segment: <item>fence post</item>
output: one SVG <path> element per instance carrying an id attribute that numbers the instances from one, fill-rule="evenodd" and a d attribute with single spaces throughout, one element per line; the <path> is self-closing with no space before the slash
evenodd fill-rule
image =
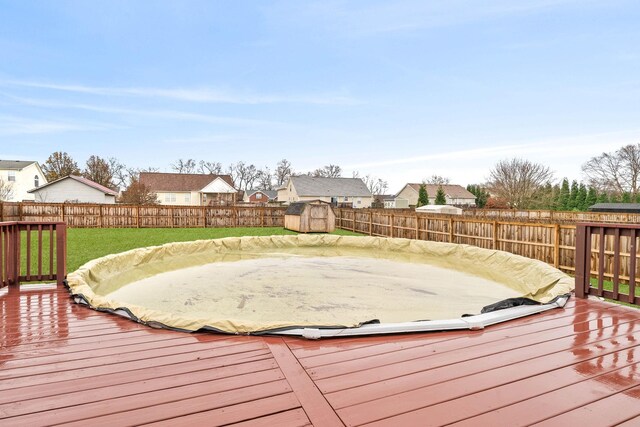
<path id="1" fill-rule="evenodd" d="M 453 243 L 454 238 L 453 223 L 453 218 L 449 218 L 449 242 L 452 243 Z"/>
<path id="2" fill-rule="evenodd" d="M 588 280 L 590 279 L 590 272 L 585 274 L 587 266 L 587 254 L 590 254 L 591 250 L 591 241 L 587 242 L 587 234 L 586 230 L 587 226 L 578 224 L 576 226 L 576 238 L 575 261 L 574 260 L 575 268 L 575 294 L 577 298 L 587 298 L 587 289 L 586 285 Z"/>
<path id="3" fill-rule="evenodd" d="M 497 221 L 493 221 L 493 249 L 496 250 L 498 249 L 498 223 Z"/>
<path id="4" fill-rule="evenodd" d="M 419 223 L 420 218 L 417 213 L 414 213 L 415 217 L 415 224 L 416 230 L 415 228 L 416 234 L 415 240 L 420 240 L 420 235 L 419 230 L 420 232 Z"/>
<path id="5" fill-rule="evenodd" d="M 393 238 L 394 236 L 394 215 L 395 214 L 391 213 L 389 218 L 390 230 L 390 237 Z"/>
<path id="6" fill-rule="evenodd" d="M 559 268 L 560 260 L 559 248 L 560 244 L 560 224 L 555 224 L 554 231 L 555 229 L 554 242 L 554 266 L 555 268 Z"/>
<path id="7" fill-rule="evenodd" d="M 372 236 L 372 215 L 373 213 L 370 209 L 369 211 L 369 236 Z"/>
<path id="8" fill-rule="evenodd" d="M 18 224 L 8 226 L 5 230 L 7 234 L 8 244 L 6 256 L 7 263 L 6 268 L 7 276 L 7 280 L 9 287 L 15 286 L 19 286 L 20 258 L 19 247 L 20 249 L 20 238 Z"/>
<path id="9" fill-rule="evenodd" d="M 57 266 L 56 271 L 57 285 L 62 286 L 64 281 L 66 277 L 66 224 L 62 223 L 63 224 L 57 224 L 55 229 L 56 231 L 56 262 Z"/>

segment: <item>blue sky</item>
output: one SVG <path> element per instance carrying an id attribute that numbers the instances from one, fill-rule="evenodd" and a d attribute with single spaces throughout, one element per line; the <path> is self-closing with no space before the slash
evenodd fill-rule
<path id="1" fill-rule="evenodd" d="M 55 150 L 68 151 L 81 165 L 90 154 L 118 158 L 127 165 L 168 170 L 177 158 L 194 158 L 226 164 L 240 160 L 272 168 L 280 158 L 290 159 L 296 171 L 306 171 L 331 163 L 341 165 L 349 177 L 352 169 L 386 179 L 395 193 L 407 181 L 417 182 L 435 173 L 462 184 L 483 182 L 497 160 L 520 156 L 549 165 L 559 178 L 580 179 L 580 165 L 593 156 L 640 140 L 640 5 L 637 1 L 503 0 L 469 1 L 236 1 L 0 1 L 0 158 L 44 160 Z"/>

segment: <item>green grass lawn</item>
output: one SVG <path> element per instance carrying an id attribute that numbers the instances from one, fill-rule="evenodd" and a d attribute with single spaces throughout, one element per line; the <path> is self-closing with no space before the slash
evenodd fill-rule
<path id="1" fill-rule="evenodd" d="M 67 270 L 71 272 L 90 260 L 107 255 L 141 247 L 160 245 L 164 243 L 230 237 L 251 236 L 286 235 L 298 234 L 280 227 L 271 227 L 259 228 L 177 228 L 113 229 L 67 229 L 68 240 L 67 247 Z M 49 236 L 46 232 L 43 237 L 43 264 L 48 272 L 49 256 Z M 36 236 L 33 232 L 32 237 L 32 252 L 31 257 L 32 273 L 37 265 Z M 22 259 L 22 273 L 26 272 L 26 238 L 24 235 L 21 255 Z M 332 234 L 343 235 L 360 235 L 349 231 L 337 230 Z"/>

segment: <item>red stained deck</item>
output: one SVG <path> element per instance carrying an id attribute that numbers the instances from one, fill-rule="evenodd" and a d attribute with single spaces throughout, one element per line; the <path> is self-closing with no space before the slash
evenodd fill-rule
<path id="1" fill-rule="evenodd" d="M 188 334 L 154 329 L 73 304 L 65 290 L 14 290 L 0 296 L 0 425 L 88 425 L 167 425 L 336 426 L 343 425 L 408 426 L 412 425 L 509 426 L 527 425 L 556 426 L 640 425 L 640 310 L 605 303 L 572 299 L 564 310 L 556 310 L 476 331 L 451 332 L 313 341 L 291 338 L 236 337 L 211 334 Z"/>

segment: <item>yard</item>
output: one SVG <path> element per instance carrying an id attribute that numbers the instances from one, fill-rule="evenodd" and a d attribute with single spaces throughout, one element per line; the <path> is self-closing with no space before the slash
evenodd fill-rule
<path id="1" fill-rule="evenodd" d="M 286 235 L 298 234 L 280 227 L 250 228 L 144 228 L 140 229 L 108 228 L 103 229 L 73 228 L 67 230 L 68 243 L 67 248 L 67 271 L 72 272 L 88 261 L 107 255 L 141 247 L 160 245 L 171 242 L 189 241 L 230 237 L 251 236 Z M 49 240 L 48 233 L 43 234 L 43 265 L 48 266 Z M 36 238 L 35 232 L 32 237 L 32 248 L 31 261 L 32 269 L 37 265 Z M 358 235 L 360 234 L 338 229 L 332 234 L 347 235 Z M 22 253 L 23 264 L 22 271 L 26 271 L 26 251 L 23 249 Z M 23 242 L 23 248 L 27 243 Z"/>
<path id="2" fill-rule="evenodd" d="M 279 227 L 239 227 L 235 228 L 144 228 L 138 229 L 116 228 L 95 229 L 85 228 L 71 228 L 67 230 L 68 235 L 67 256 L 67 271 L 72 272 L 90 260 L 107 255 L 141 247 L 160 245 L 171 242 L 188 241 L 229 237 L 250 236 L 285 235 L 292 235 L 298 233 Z M 43 235 L 43 265 L 48 266 L 49 237 L 46 231 Z M 32 249 L 31 260 L 32 270 L 37 264 L 37 258 L 36 249 L 37 243 L 35 233 L 32 237 Z M 362 235 L 353 232 L 340 229 L 336 229 L 332 234 L 345 235 Z M 604 289 L 612 290 L 613 286 L 611 280 L 604 280 Z M 620 283 L 620 293 L 628 293 L 628 285 Z M 22 251 L 23 264 L 22 271 L 26 271 L 26 251 Z M 636 289 L 636 295 L 640 296 L 640 285 Z M 597 281 L 592 278 L 592 285 L 597 287 Z"/>

